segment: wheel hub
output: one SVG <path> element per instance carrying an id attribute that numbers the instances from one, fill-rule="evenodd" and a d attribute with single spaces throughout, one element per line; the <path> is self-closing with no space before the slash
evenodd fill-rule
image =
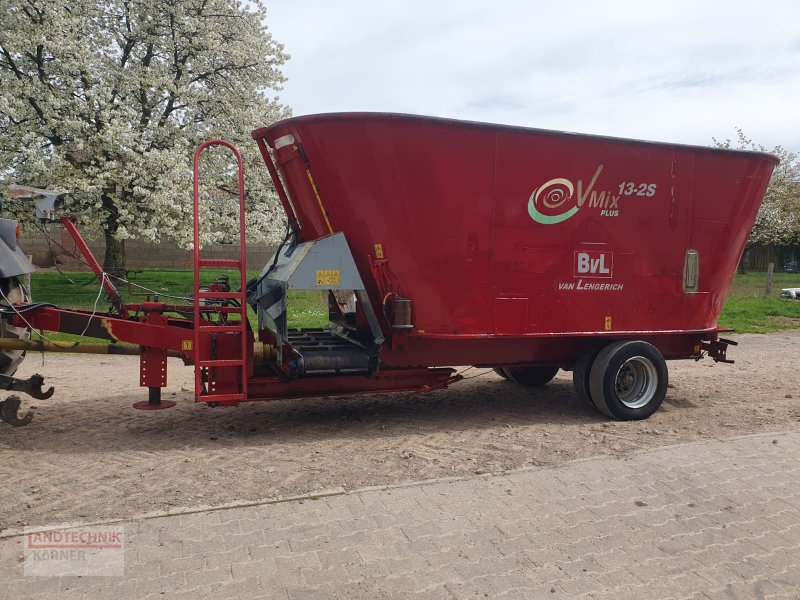
<path id="1" fill-rule="evenodd" d="M 629 408 L 634 409 L 640 408 L 648 404 L 656 393 L 658 380 L 656 368 L 650 360 L 642 356 L 636 356 L 627 360 L 618 370 L 615 382 L 615 389 L 620 402 Z"/>

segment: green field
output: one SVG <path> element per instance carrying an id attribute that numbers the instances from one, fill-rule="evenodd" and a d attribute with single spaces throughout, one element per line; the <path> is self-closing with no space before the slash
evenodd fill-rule
<path id="1" fill-rule="evenodd" d="M 31 291 L 34 302 L 47 302 L 63 307 L 92 310 L 98 295 L 97 278 L 90 272 L 68 272 L 63 275 L 55 270 L 40 271 L 33 273 L 31 280 Z M 154 299 L 157 292 L 159 301 L 172 304 L 191 304 L 190 298 L 193 292 L 193 273 L 189 270 L 149 270 L 139 273 L 129 273 L 129 283 L 113 281 L 125 302 L 135 303 Z M 324 291 L 290 291 L 289 314 L 289 328 L 324 327 L 328 321 L 327 305 Z M 232 290 L 239 287 L 238 272 L 208 271 L 208 277 L 203 279 L 203 283 L 212 283 L 218 274 L 228 274 Z M 47 337 L 57 340 L 76 340 L 77 336 L 47 333 Z M 107 312 L 108 306 L 103 293 L 97 304 L 97 312 Z M 256 321 L 252 309 L 248 309 L 249 317 L 255 329 Z M 257 277 L 258 271 L 248 272 L 248 278 Z"/>
<path id="2" fill-rule="evenodd" d="M 736 274 L 722 314 L 719 321 L 720 326 L 728 327 L 742 333 L 764 333 L 800 327 L 800 300 L 791 300 L 779 298 L 781 288 L 800 287 L 800 273 L 774 273 L 773 278 L 772 294 L 768 297 L 764 296 L 766 272 L 751 272 L 746 274 Z"/>
<path id="3" fill-rule="evenodd" d="M 764 297 L 765 272 L 753 272 L 736 275 L 719 324 L 744 333 L 763 333 L 791 328 L 800 328 L 800 300 L 781 300 L 778 296 L 782 287 L 800 287 L 800 273 L 775 273 L 771 297 Z M 54 270 L 34 272 L 31 285 L 34 300 L 38 302 L 49 302 L 60 306 L 92 310 L 98 289 L 94 274 L 70 272 L 66 274 L 75 284 L 69 283 L 64 276 Z M 163 302 L 181 304 L 192 294 L 192 271 L 183 270 L 150 270 L 130 275 L 130 282 L 158 293 Z M 291 291 L 289 306 L 289 327 L 323 327 L 327 322 L 327 308 L 324 292 L 308 291 Z M 139 302 L 147 299 L 146 292 L 132 285 L 119 284 L 118 288 L 127 302 Z M 98 304 L 98 311 L 102 312 L 108 309 L 102 296 Z M 238 281 L 230 272 L 232 288 L 238 287 Z M 209 278 L 205 283 L 212 282 L 217 273 L 209 272 Z M 254 278 L 258 272 L 252 272 L 247 275 Z M 72 339 L 59 335 L 56 339 Z M 170 298 L 165 295 L 179 297 Z M 250 310 L 252 321 L 254 316 Z"/>

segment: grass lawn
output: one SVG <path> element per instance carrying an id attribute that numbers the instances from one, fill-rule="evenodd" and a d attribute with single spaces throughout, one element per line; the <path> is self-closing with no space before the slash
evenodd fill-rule
<path id="1" fill-rule="evenodd" d="M 800 300 L 779 299 L 780 288 L 800 287 L 800 273 L 775 273 L 772 295 L 767 298 L 763 296 L 765 277 L 764 271 L 736 275 L 719 324 L 743 333 L 763 333 L 791 328 L 800 328 Z M 31 286 L 34 301 L 49 302 L 60 306 L 92 310 L 98 289 L 94 274 L 72 272 L 66 273 L 76 284 L 70 284 L 55 269 L 33 273 Z M 167 298 L 164 294 L 185 298 L 191 296 L 193 276 L 191 270 L 151 270 L 131 275 L 130 282 L 160 293 L 163 302 L 179 304 L 185 300 Z M 310 291 L 290 291 L 289 327 L 323 327 L 327 322 L 327 307 L 324 292 Z M 119 283 L 118 288 L 127 302 L 146 301 L 145 291 Z M 236 273 L 229 272 L 232 288 L 239 287 Z M 108 309 L 102 296 L 98 304 L 98 311 L 103 312 Z M 65 340 L 75 337 L 48 333 L 48 337 Z M 211 283 L 218 272 L 209 270 L 206 283 Z M 249 310 L 251 320 L 255 327 L 255 315 Z M 247 276 L 254 277 L 259 273 L 254 271 Z"/>
<path id="2" fill-rule="evenodd" d="M 32 273 L 31 286 L 32 297 L 35 302 L 47 302 L 63 307 L 92 310 L 98 294 L 97 280 L 94 274 L 86 272 L 65 272 L 66 276 L 76 283 L 69 283 L 62 274 L 53 269 Z M 135 286 L 141 286 L 158 293 L 160 301 L 173 304 L 192 304 L 189 299 L 193 292 L 193 273 L 189 269 L 175 270 L 150 270 L 129 275 L 130 285 L 121 282 L 113 281 L 124 301 L 134 303 L 153 299 L 153 294 Z M 324 292 L 314 291 L 294 291 L 290 292 L 289 315 L 289 326 L 298 328 L 311 327 L 324 327 L 328 321 L 327 304 Z M 202 283 L 212 283 L 216 276 L 224 273 L 229 276 L 232 290 L 239 287 L 238 272 L 219 270 L 207 270 Z M 73 341 L 79 337 L 66 334 L 46 333 L 47 337 L 60 341 Z M 97 312 L 106 312 L 108 307 L 103 294 L 97 304 Z M 255 313 L 248 308 L 248 315 L 255 330 L 257 324 Z M 248 272 L 248 278 L 257 277 L 258 271 Z"/>
<path id="3" fill-rule="evenodd" d="M 736 274 L 719 322 L 720 326 L 729 327 L 741 333 L 764 333 L 800 327 L 800 300 L 781 299 L 779 296 L 781 288 L 800 287 L 800 273 L 774 273 L 773 278 L 772 294 L 768 297 L 764 296 L 766 272 L 750 272 L 746 274 Z"/>

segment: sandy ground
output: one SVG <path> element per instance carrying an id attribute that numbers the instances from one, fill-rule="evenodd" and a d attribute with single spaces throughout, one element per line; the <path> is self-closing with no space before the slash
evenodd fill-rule
<path id="1" fill-rule="evenodd" d="M 179 401 L 175 408 L 154 412 L 134 411 L 130 404 L 147 397 L 138 384 L 138 358 L 49 355 L 29 355 L 19 372 L 22 377 L 41 372 L 57 391 L 51 400 L 25 402 L 36 407 L 33 424 L 16 430 L 0 422 L 0 530 L 33 525 L 125 517 L 163 509 L 265 499 L 344 486 L 349 488 L 512 469 L 527 465 L 556 465 L 575 458 L 603 454 L 624 457 L 653 447 L 703 439 L 800 428 L 800 330 L 778 334 L 738 336 L 741 345 L 729 351 L 736 365 L 688 361 L 670 362 L 671 387 L 661 410 L 645 422 L 612 422 L 582 404 L 573 392 L 570 373 L 561 373 L 546 388 L 522 389 L 490 372 L 429 395 L 406 394 L 252 403 L 233 408 L 211 408 L 191 402 L 192 370 L 176 360 L 170 363 L 170 384 L 163 397 Z"/>

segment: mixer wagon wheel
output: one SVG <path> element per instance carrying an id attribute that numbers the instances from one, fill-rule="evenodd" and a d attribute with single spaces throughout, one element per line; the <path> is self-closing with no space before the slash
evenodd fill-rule
<path id="1" fill-rule="evenodd" d="M 554 378 L 560 368 L 557 367 L 508 367 L 502 369 L 507 379 L 508 379 L 519 385 L 530 387 L 535 387 L 545 385 Z"/>
<path id="2" fill-rule="evenodd" d="M 601 348 L 592 348 L 581 355 L 575 363 L 572 370 L 574 387 L 579 398 L 588 405 L 594 407 L 595 405 L 591 397 L 590 388 L 590 378 L 591 368 Z"/>
<path id="3" fill-rule="evenodd" d="M 11 303 L 30 303 L 30 296 L 26 288 L 14 277 L 0 279 L 0 289 L 3 294 L 0 298 L 0 304 L 7 306 Z M 1 350 L 0 355 L 0 374 L 7 376 L 13 376 L 25 356 L 25 351 L 17 350 Z M 4 338 L 25 339 L 30 339 L 31 333 L 27 327 L 14 327 L 5 319 L 0 319 L 0 337 Z"/>
<path id="4" fill-rule="evenodd" d="M 666 362 L 657 348 L 644 341 L 630 340 L 610 344 L 602 349 L 594 360 L 589 377 L 589 389 L 591 398 L 598 409 L 607 416 L 621 420 L 635 420 L 647 418 L 659 408 L 665 396 L 668 384 L 668 372 Z"/>

